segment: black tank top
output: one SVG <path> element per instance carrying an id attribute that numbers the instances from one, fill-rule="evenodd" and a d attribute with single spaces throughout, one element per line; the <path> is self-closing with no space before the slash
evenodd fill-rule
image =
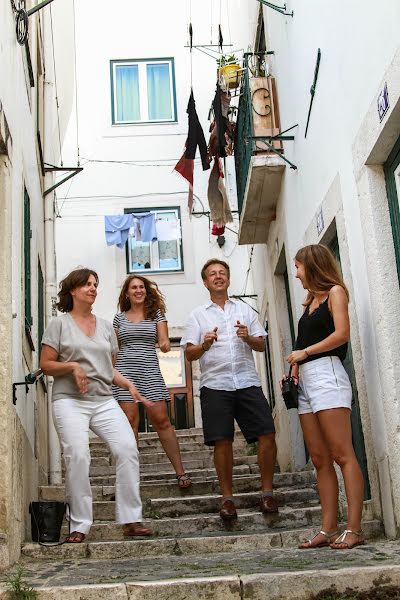
<path id="1" fill-rule="evenodd" d="M 299 321 L 298 328 L 298 335 L 296 343 L 296 350 L 302 350 L 325 339 L 335 331 L 333 318 L 329 310 L 328 303 L 329 297 L 323 302 L 310 314 L 308 305 Z M 346 343 L 325 353 L 313 354 L 304 360 L 298 362 L 301 364 L 312 361 L 325 356 L 338 356 L 342 362 L 346 356 L 348 343 Z"/>

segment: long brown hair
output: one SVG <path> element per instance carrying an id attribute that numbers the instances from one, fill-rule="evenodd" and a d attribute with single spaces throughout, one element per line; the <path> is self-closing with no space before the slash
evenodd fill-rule
<path id="1" fill-rule="evenodd" d="M 303 247 L 296 253 L 295 260 L 303 265 L 308 290 L 308 294 L 303 306 L 308 306 L 312 301 L 316 293 L 327 292 L 335 285 L 342 286 L 349 300 L 349 293 L 341 274 L 339 265 L 330 249 L 322 244 L 314 244 Z"/>
<path id="2" fill-rule="evenodd" d="M 134 274 L 127 277 L 122 287 L 118 302 L 118 309 L 122 312 L 128 311 L 131 307 L 131 303 L 127 296 L 127 291 L 130 284 L 133 279 L 138 279 L 142 281 L 146 290 L 146 296 L 144 302 L 144 315 L 145 319 L 153 320 L 156 318 L 158 309 L 164 316 L 166 312 L 166 308 L 165 299 L 163 295 L 160 291 L 156 283 L 143 276 Z"/>
<path id="3" fill-rule="evenodd" d="M 93 275 L 98 283 L 99 279 L 97 273 L 93 270 L 86 268 L 79 268 L 70 273 L 60 282 L 58 296 L 59 300 L 56 306 L 59 311 L 65 313 L 70 312 L 73 308 L 73 298 L 70 291 L 83 286 L 88 282 L 90 276 Z"/>

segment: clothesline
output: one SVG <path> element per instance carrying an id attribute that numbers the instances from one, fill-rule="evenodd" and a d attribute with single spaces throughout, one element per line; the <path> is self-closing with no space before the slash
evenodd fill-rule
<path id="1" fill-rule="evenodd" d="M 147 212 L 145 213 L 132 213 L 108 215 L 104 215 L 104 221 L 106 242 L 108 246 L 116 245 L 120 249 L 124 248 L 129 237 L 133 238 L 138 242 L 169 241 L 181 239 L 180 228 L 180 224 L 178 219 L 168 220 L 156 217 L 154 212 Z"/>

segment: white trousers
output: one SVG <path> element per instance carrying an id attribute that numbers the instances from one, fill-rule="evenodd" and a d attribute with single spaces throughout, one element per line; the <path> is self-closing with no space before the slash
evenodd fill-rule
<path id="1" fill-rule="evenodd" d="M 114 399 L 102 400 L 80 400 L 66 398 L 53 401 L 53 418 L 61 443 L 66 468 L 65 485 L 66 500 L 70 507 L 70 524 L 71 532 L 76 531 L 88 534 L 93 521 L 92 504 L 92 495 L 89 477 L 90 458 L 89 443 L 89 428 L 109 446 L 116 464 L 116 481 L 115 490 L 116 522 L 124 524 L 142 521 L 142 507 L 139 488 L 139 457 L 135 437 L 127 418 Z"/>

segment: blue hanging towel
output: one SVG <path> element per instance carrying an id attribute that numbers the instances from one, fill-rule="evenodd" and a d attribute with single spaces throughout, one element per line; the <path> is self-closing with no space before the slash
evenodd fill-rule
<path id="1" fill-rule="evenodd" d="M 128 238 L 129 230 L 132 225 L 134 220 L 132 214 L 124 214 L 122 215 L 108 215 L 104 216 L 106 241 L 108 246 L 115 245 L 119 248 L 123 249 Z"/>
<path id="2" fill-rule="evenodd" d="M 144 242 L 150 242 L 157 239 L 157 234 L 155 218 L 155 213 L 147 213 L 149 214 L 141 215 L 137 214 L 135 215 L 139 222 L 140 229 L 141 235 L 141 240 Z"/>

